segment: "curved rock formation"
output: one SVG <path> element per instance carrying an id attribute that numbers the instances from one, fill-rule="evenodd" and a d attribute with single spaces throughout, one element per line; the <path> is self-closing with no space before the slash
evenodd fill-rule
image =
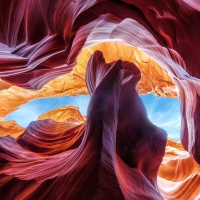
<path id="1" fill-rule="evenodd" d="M 16 138 L 24 132 L 25 128 L 20 126 L 21 125 L 18 125 L 14 120 L 10 120 L 8 121 L 0 121 L 0 137 L 5 136 L 11 136 L 15 138 Z"/>
<path id="2" fill-rule="evenodd" d="M 199 176 L 200 172 L 200 166 L 189 156 L 188 152 L 184 150 L 180 142 L 176 142 L 172 140 L 168 139 L 166 146 L 165 155 L 158 172 L 158 187 L 160 191 L 162 196 L 166 199 L 198 199 L 200 188 L 200 180 Z M 85 124 L 79 126 L 74 120 L 70 122 L 68 121 L 67 124 L 61 123 L 58 124 L 50 120 L 45 120 L 39 121 L 30 124 L 26 131 L 17 139 L 18 144 L 27 151 L 35 152 L 43 156 L 58 155 L 58 153 L 64 152 L 72 146 L 78 139 L 82 137 L 83 131 L 85 128 Z M 16 137 L 21 134 L 16 128 L 11 128 L 10 122 L 0 122 L 3 129 L 1 127 L 1 133 L 5 133 L 5 135 L 11 135 L 12 137 Z M 68 112 L 74 110 L 78 113 L 78 115 L 73 113 L 73 118 L 80 118 L 81 116 L 76 107 L 67 106 L 62 109 L 56 109 L 51 112 L 51 116 L 48 113 L 43 115 L 43 118 L 52 117 L 57 118 L 59 114 L 60 110 L 65 110 Z M 63 119 L 64 122 L 67 118 L 68 119 L 69 115 L 64 115 L 66 116 L 61 115 L 59 119 Z M 69 138 L 70 134 L 72 135 L 76 134 L 77 135 Z M 16 126 L 16 123 L 13 124 Z M 43 132 L 43 137 L 42 134 L 42 130 Z"/>
<path id="3" fill-rule="evenodd" d="M 197 164 L 190 156 L 188 152 L 184 150 L 180 142 L 176 142 L 169 139 L 167 142 L 166 148 L 165 155 L 159 169 L 158 178 L 158 186 L 163 198 L 168 200 L 179 199 L 186 199 L 190 200 L 195 199 L 199 199 L 200 197 L 200 165 Z"/>
<path id="4" fill-rule="evenodd" d="M 87 94 L 84 78 L 85 69 L 89 57 L 97 50 L 103 52 L 106 58 L 107 65 L 99 52 L 94 54 L 89 63 L 86 81 L 90 93 L 92 97 L 88 112 L 86 124 L 79 122 L 58 123 L 48 120 L 32 123 L 16 141 L 10 137 L 0 137 L 0 167 L 1 172 L 0 193 L 3 199 L 47 199 L 51 198 L 86 199 L 110 199 L 114 198 L 123 199 L 162 199 L 156 184 L 157 172 L 163 156 L 166 137 L 163 131 L 150 123 L 147 117 L 145 109 L 140 100 L 136 91 L 136 86 L 141 74 L 137 67 L 141 70 L 143 79 L 138 87 L 142 93 L 153 92 L 158 95 L 176 97 L 178 89 L 181 105 L 182 124 L 181 129 L 181 141 L 184 148 L 196 162 L 200 165 L 200 125 L 199 121 L 200 105 L 200 62 L 199 58 L 200 46 L 200 15 L 199 2 L 194 0 L 166 1 L 151 0 L 141 1 L 124 0 L 120 1 L 102 0 L 67 1 L 57 0 L 32 1 L 20 0 L 1 0 L 0 5 L 0 67 L 2 112 L 1 119 L 21 105 L 35 98 L 40 98 L 54 94 L 58 95 Z M 198 184 L 199 180 L 196 169 L 180 176 L 166 176 L 180 183 L 176 186 L 161 179 L 161 192 L 164 198 L 198 198 L 196 186 L 193 193 L 178 188 L 184 188 L 191 183 Z M 48 82 L 64 73 L 66 77 L 66 87 L 59 83 L 59 89 L 53 84 Z M 171 197 L 167 191 L 163 192 L 162 185 L 171 186 Z M 62 135 L 69 144 L 62 147 Z M 12 187 L 13 191 L 8 194 L 4 192 Z M 24 90 L 18 87 L 29 89 L 37 89 L 38 91 Z M 80 185 L 84 185 L 88 190 L 84 190 Z M 54 145 L 50 146 L 51 141 L 55 141 Z M 190 161 L 192 169 L 195 164 Z M 56 79 L 62 81 L 64 77 Z M 61 185 L 68 185 L 65 189 Z M 43 188 L 48 188 L 44 193 Z M 169 166 L 174 165 L 172 161 Z"/>
<path id="5" fill-rule="evenodd" d="M 63 199 L 128 199 L 140 198 L 143 199 L 162 199 L 157 187 L 157 173 L 164 154 L 166 139 L 166 132 L 152 124 L 148 119 L 146 110 L 136 91 L 137 84 L 141 76 L 139 69 L 133 63 L 120 61 L 106 64 L 101 52 L 96 52 L 91 58 L 88 64 L 86 77 L 88 89 L 91 95 L 91 99 L 88 111 L 86 124 L 79 122 L 57 123 L 51 120 L 43 120 L 34 122 L 29 125 L 22 135 L 19 136 L 16 141 L 9 137 L 4 137 L 0 138 L 1 158 L 4 159 L 0 169 L 1 175 L 1 182 L 0 193 L 3 198 L 42 199 L 54 198 Z M 15 181 L 15 187 L 9 197 L 2 192 L 9 186 Z M 41 190 L 47 185 L 49 189 L 41 195 Z M 126 114 L 130 115 L 129 121 L 125 119 Z M 145 155 L 148 150 L 148 155 L 141 157 L 141 154 Z M 62 187 L 54 187 L 62 183 Z M 11 144 L 14 148 L 8 148 Z M 130 182 L 134 187 L 130 188 Z M 26 185 L 26 187 L 21 187 L 21 185 Z M 141 187 L 145 184 L 145 188 Z"/>
<path id="6" fill-rule="evenodd" d="M 15 110 L 16 110 L 21 106 L 27 103 L 32 100 L 40 98 L 51 97 L 65 96 L 69 95 L 74 96 L 78 94 L 88 95 L 88 93 L 85 82 L 83 78 L 77 75 L 73 75 L 73 73 L 69 73 L 69 74 L 64 75 L 55 79 L 51 81 L 40 89 L 41 90 L 27 90 L 16 86 L 12 86 L 8 89 L 5 89 L 1 91 L 0 92 L 1 105 L 0 110 L 0 119 L 2 119 Z"/>
<path id="7" fill-rule="evenodd" d="M 78 107 L 70 106 L 63 106 L 49 111 L 45 113 L 40 116 L 39 116 L 37 120 L 52 119 L 57 122 L 71 122 L 76 121 L 81 122 L 85 122 L 85 117 L 82 116 L 80 112 Z"/>
<path id="8" fill-rule="evenodd" d="M 164 0 L 161 2 L 147 0 L 145 4 L 139 1 L 132 1 L 126 0 L 118 2 L 110 1 L 90 1 L 88 0 L 75 2 L 73 1 L 64 3 L 60 0 L 46 1 L 42 3 L 39 1 L 25 3 L 24 0 L 19 1 L 14 0 L 10 1 L 2 1 L 0 5 L 1 9 L 1 22 L 0 26 L 2 31 L 0 36 L 1 64 L 0 76 L 7 82 L 26 88 L 32 88 L 39 89 L 50 80 L 62 74 L 68 73 L 75 65 L 76 59 L 82 48 L 106 41 L 116 42 L 135 47 L 148 55 L 160 65 L 172 78 L 175 83 L 179 88 L 180 93 L 182 121 L 181 138 L 184 147 L 196 161 L 200 163 L 198 123 L 199 95 L 199 80 L 200 74 L 198 68 L 199 63 L 198 54 L 200 46 L 199 32 L 200 22 L 197 20 L 200 16 L 199 11 L 189 6 L 188 2 L 180 1 L 171 2 Z M 40 31 L 36 31 L 38 26 L 40 26 Z"/>
<path id="9" fill-rule="evenodd" d="M 40 120 L 51 119 L 56 122 L 84 122 L 86 121 L 86 117 L 82 116 L 80 112 L 78 107 L 67 105 L 69 106 L 63 106 L 49 111 L 39 116 L 37 120 Z M 25 128 L 17 124 L 16 121 L 12 120 L 7 121 L 3 120 L 4 121 L 0 121 L 0 137 L 5 136 L 11 136 L 14 138 L 16 138 L 22 134 L 25 130 Z"/>
<path id="10" fill-rule="evenodd" d="M 51 81 L 45 85 L 39 90 L 27 90 L 16 86 L 12 86 L 12 87 L 6 90 L 0 91 L 1 102 L 4 106 L 0 107 L 0 117 L 1 119 L 10 113 L 15 110 L 20 106 L 25 104 L 32 100 L 40 98 L 49 97 L 65 96 L 68 95 L 73 96 L 79 94 L 88 95 L 88 93 L 85 82 L 85 72 L 88 61 L 90 57 L 96 50 L 100 50 L 104 54 L 106 62 L 111 62 L 120 59 L 125 61 L 128 60 L 136 64 L 136 65 L 141 71 L 142 76 L 138 88 L 138 93 L 143 94 L 153 93 L 157 96 L 168 97 L 173 98 L 178 96 L 177 92 L 177 88 L 168 74 L 152 59 L 147 55 L 141 51 L 134 47 L 124 45 L 119 43 L 113 42 L 105 42 L 90 46 L 83 49 L 77 58 L 77 63 L 72 72 L 61 76 Z M 108 53 L 112 50 L 112 54 Z"/>

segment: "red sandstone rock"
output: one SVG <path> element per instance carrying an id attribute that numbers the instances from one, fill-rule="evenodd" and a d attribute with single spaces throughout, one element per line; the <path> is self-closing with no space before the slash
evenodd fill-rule
<path id="1" fill-rule="evenodd" d="M 71 71 L 76 64 L 76 58 L 83 48 L 107 41 L 135 47 L 149 56 L 161 66 L 171 77 L 173 82 L 178 86 L 181 104 L 182 125 L 181 130 L 181 141 L 184 147 L 199 165 L 200 163 L 200 125 L 199 121 L 200 105 L 200 76 L 199 65 L 200 39 L 199 35 L 200 25 L 200 5 L 197 0 L 171 1 L 164 0 L 160 1 L 155 0 L 137 1 L 128 0 L 120 1 L 110 1 L 92 0 L 76 1 L 46 0 L 42 1 L 8 0 L 2 0 L 0 6 L 0 79 L 9 83 L 1 88 L 10 87 L 9 84 L 30 89 L 40 89 L 46 83 L 54 78 Z M 1 150 L 0 157 L 1 177 L 1 195 L 3 199 L 25 199 L 64 198 L 73 199 L 84 198 L 88 199 L 94 197 L 108 199 L 112 198 L 125 199 L 143 198 L 156 199 L 161 198 L 156 185 L 156 174 L 164 153 L 165 136 L 159 133 L 163 131 L 151 124 L 139 99 L 134 88 L 138 80 L 139 74 L 136 68 L 130 70 L 129 65 L 136 66 L 126 62 L 117 61 L 107 65 L 98 56 L 94 56 L 92 66 L 100 68 L 104 66 L 97 74 L 93 73 L 87 81 L 90 93 L 94 92 L 88 112 L 88 119 L 83 137 L 78 137 L 76 145 L 73 149 L 68 149 L 72 144 L 64 147 L 65 151 L 57 155 L 47 156 L 48 152 L 56 152 L 45 147 L 46 138 L 44 127 L 44 132 L 39 129 L 39 141 L 35 140 L 31 131 L 35 132 L 32 126 L 28 127 L 24 135 L 20 136 L 19 143 L 10 137 L 0 137 Z M 198 175 L 181 183 L 186 186 L 192 182 L 198 183 Z M 169 197 L 165 192 L 161 193 L 167 198 L 172 199 L 181 195 Z M 69 190 L 64 190 L 58 185 L 67 185 Z M 129 82 L 123 82 L 123 73 Z M 12 187 L 12 191 L 8 194 L 5 190 Z M 51 121 L 45 121 L 41 124 L 51 124 Z M 88 190 L 84 190 L 80 185 L 84 185 Z M 130 105 L 130 111 L 124 106 Z M 56 134 L 60 134 L 57 129 L 55 124 Z M 130 77 L 131 72 L 136 77 Z M 191 198 L 188 194 L 183 197 Z M 130 186 L 137 186 L 137 190 Z M 128 84 L 132 81 L 132 87 Z M 147 134 L 148 130 L 152 134 Z M 40 141 L 40 137 L 45 139 Z M 94 176 L 89 176 L 90 172 Z M 44 150 L 46 154 L 42 155 Z M 20 145 L 24 146 L 24 150 Z"/>
<path id="2" fill-rule="evenodd" d="M 195 162 L 190 156 L 188 152 L 184 150 L 180 142 L 176 142 L 169 139 L 168 139 L 165 152 L 165 155 L 159 169 L 158 176 L 158 186 L 163 198 L 168 200 L 181 199 L 186 199 L 190 200 L 195 199 L 195 200 L 199 199 L 200 195 L 200 165 Z"/>
<path id="3" fill-rule="evenodd" d="M 196 8 L 192 8 L 188 5 L 196 5 L 198 2 L 182 1 L 177 1 L 173 2 L 165 0 L 161 1 L 146 0 L 146 2 L 125 0 L 124 2 L 104 1 L 105 2 L 88 0 L 75 2 L 67 2 L 63 3 L 62 0 L 25 2 L 24 0 L 18 1 L 7 1 L 3 0 L 0 5 L 1 28 L 0 41 L 1 56 L 0 61 L 0 77 L 10 83 L 26 88 L 40 88 L 50 80 L 62 74 L 68 73 L 75 65 L 75 61 L 82 48 L 94 44 L 105 41 L 113 41 L 136 47 L 151 57 L 160 64 L 163 69 L 167 71 L 179 88 L 180 93 L 182 122 L 181 137 L 182 143 L 184 147 L 199 164 L 200 162 L 198 122 L 199 104 L 199 79 L 200 75 L 198 66 L 200 63 L 199 59 L 200 43 L 199 33 L 200 21 L 195 19 L 200 19 L 200 14 Z"/>
<path id="4" fill-rule="evenodd" d="M 136 197 L 143 199 L 162 199 L 157 187 L 157 171 L 164 155 L 166 136 L 165 132 L 154 125 L 148 119 L 146 111 L 136 91 L 136 85 L 140 78 L 140 71 L 133 63 L 119 61 L 107 64 L 105 62 L 101 52 L 96 52 L 91 58 L 88 64 L 86 78 L 87 86 L 91 96 L 91 100 L 88 110 L 86 123 L 78 122 L 59 123 L 51 120 L 42 120 L 31 123 L 24 132 L 16 141 L 10 137 L 4 137 L 0 138 L 0 144 L 2 163 L 0 170 L 1 176 L 2 187 L 0 187 L 0 194 L 5 198 L 15 198 L 44 199 L 46 198 L 71 199 L 133 199 Z M 9 197 L 3 193 L 4 189 L 12 186 L 13 180 L 16 183 Z M 125 117 L 127 104 L 129 104 L 129 109 L 130 119 Z M 39 192 L 46 189 L 41 196 Z M 154 160 L 148 160 L 154 155 Z M 130 93 L 131 89 L 131 97 L 127 98 Z M 27 187 L 21 187 L 24 183 Z M 126 125 L 132 123 L 131 127 Z M 147 185 L 143 189 L 142 185 Z M 143 126 L 139 123 L 140 119 Z M 8 147 L 12 145 L 13 149 Z M 139 156 L 143 154 L 147 156 Z M 130 182 L 132 185 L 130 189 Z"/>

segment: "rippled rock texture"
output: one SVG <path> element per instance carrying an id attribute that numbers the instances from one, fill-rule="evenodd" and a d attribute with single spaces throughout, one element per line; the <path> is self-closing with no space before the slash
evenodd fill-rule
<path id="1" fill-rule="evenodd" d="M 1 119 L 22 105 L 34 99 L 55 96 L 86 94 L 91 94 L 91 101 L 88 109 L 87 120 L 67 120 L 67 122 L 54 122 L 66 118 L 65 113 L 61 118 L 53 111 L 46 114 L 50 120 L 41 115 L 41 120 L 31 123 L 23 133 L 19 136 L 12 132 L 13 137 L 8 136 L 0 138 L 0 193 L 3 199 L 163 199 L 198 199 L 199 172 L 197 167 L 200 162 L 200 134 L 199 130 L 200 102 L 200 62 L 199 58 L 200 46 L 200 3 L 196 0 L 167 1 L 149 0 L 144 1 L 130 0 L 117 1 L 99 0 L 67 1 L 55 0 L 32 1 L 20 0 L 1 0 L 0 5 L 0 92 L 1 106 L 0 115 Z M 148 119 L 145 109 L 137 93 L 146 94 L 151 92 L 158 96 L 169 97 L 180 97 L 182 122 L 181 129 L 181 141 L 184 149 L 189 152 L 184 155 L 192 169 L 182 172 L 185 162 L 179 162 L 180 158 L 166 155 L 160 167 L 164 154 L 167 137 L 165 132 L 151 123 Z M 176 175 L 170 170 L 173 165 L 178 166 Z M 157 186 L 157 173 L 160 165 L 159 177 Z M 172 189 L 166 191 L 165 186 Z M 168 176 L 165 170 L 169 171 Z"/>
<path id="2" fill-rule="evenodd" d="M 188 152 L 184 150 L 180 142 L 176 142 L 170 139 L 168 139 L 166 146 L 165 155 L 159 169 L 158 176 L 158 186 L 163 198 L 171 200 L 176 199 L 194 199 L 198 200 L 200 197 L 200 165 L 195 162 L 191 157 Z"/>
<path id="3" fill-rule="evenodd" d="M 177 92 L 178 92 L 177 88 L 168 74 L 152 59 L 146 54 L 140 51 L 136 48 L 124 45 L 119 43 L 113 42 L 105 42 L 99 44 L 93 45 L 83 49 L 77 58 L 77 63 L 72 72 L 61 76 L 53 80 L 46 84 L 39 90 L 28 90 L 15 86 L 11 86 L 7 83 L 2 81 L 2 87 L 6 84 L 10 86 L 7 90 L 6 88 L 0 92 L 1 104 L 3 105 L 0 109 L 0 118 L 3 119 L 7 115 L 18 108 L 20 106 L 29 102 L 34 99 L 49 97 L 53 97 L 64 96 L 68 95 L 73 96 L 78 95 L 76 94 L 88 95 L 85 80 L 85 72 L 88 61 L 92 54 L 97 50 L 101 50 L 104 54 L 106 62 L 110 62 L 114 61 L 118 59 L 127 60 L 136 64 L 137 67 L 141 70 L 142 76 L 138 86 L 138 93 L 143 94 L 153 93 L 158 96 L 167 97 L 171 97 L 173 98 L 178 96 Z M 112 50 L 112 54 L 108 53 Z"/>
<path id="4" fill-rule="evenodd" d="M 15 140 L 11 137 L 4 137 L 0 138 L 1 156 L 3 160 L 1 167 L 1 180 L 2 186 L 0 192 L 2 197 L 7 198 L 8 194 L 4 192 L 6 188 L 11 187 L 15 185 L 9 198 L 34 199 L 46 199 L 50 198 L 57 199 L 132 199 L 137 198 L 162 199 L 157 186 L 157 172 L 164 155 L 167 136 L 165 131 L 152 124 L 148 119 L 146 110 L 136 91 L 137 84 L 141 76 L 139 69 L 132 63 L 127 61 L 123 62 L 120 60 L 106 64 L 102 54 L 99 50 L 91 58 L 88 63 L 86 77 L 87 86 L 91 96 L 91 100 L 88 110 L 86 122 L 76 121 L 65 123 L 59 123 L 52 120 L 41 120 L 31 123 L 24 132 Z M 40 193 L 45 187 L 47 192 Z M 125 118 L 127 114 L 130 118 Z M 76 115 L 77 120 L 80 116 Z"/>

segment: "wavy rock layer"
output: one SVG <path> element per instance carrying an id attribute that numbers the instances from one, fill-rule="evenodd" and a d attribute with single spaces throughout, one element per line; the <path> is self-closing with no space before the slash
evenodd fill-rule
<path id="1" fill-rule="evenodd" d="M 87 95 L 88 95 L 88 90 L 87 92 L 86 84 L 84 78 L 81 77 L 77 75 L 74 75 L 71 73 L 64 75 L 55 79 L 51 81 L 40 89 L 41 90 L 27 90 L 16 86 L 12 86 L 8 89 L 5 89 L 1 91 L 0 92 L 1 105 L 0 110 L 0 119 L 2 119 L 12 112 L 17 109 L 21 106 L 31 101 L 32 100 L 40 98 L 52 97 L 67 96 L 69 95 L 74 96 L 78 94 Z"/>
<path id="2" fill-rule="evenodd" d="M 102 52 L 104 56 L 107 63 L 115 61 L 119 59 L 126 61 L 132 62 L 140 69 L 141 73 L 141 79 L 138 85 L 138 92 L 141 94 L 145 94 L 152 93 L 157 96 L 168 97 L 176 97 L 178 96 L 177 92 L 177 88 L 170 77 L 167 72 L 163 70 L 159 64 L 146 54 L 137 48 L 114 42 L 106 42 L 90 46 L 83 49 L 77 58 L 77 65 L 73 69 L 73 73 L 80 76 L 85 77 L 85 72 L 87 64 L 89 59 L 96 50 L 98 50 Z"/>
<path id="3" fill-rule="evenodd" d="M 158 176 L 158 186 L 163 198 L 168 200 L 179 199 L 198 200 L 200 197 L 200 165 L 197 164 L 190 156 L 188 152 L 184 150 L 180 142 L 176 142 L 171 140 L 168 140 L 166 147 L 165 155 L 159 169 Z"/>
<path id="4" fill-rule="evenodd" d="M 85 128 L 85 123 L 80 124 L 80 117 L 82 120 L 83 118 L 77 108 L 72 106 L 68 106 L 53 110 L 50 112 L 42 115 L 42 121 L 37 121 L 29 125 L 29 126 L 25 132 L 23 128 L 20 133 L 15 128 L 11 128 L 11 121 L 7 122 L 1 123 L 1 130 L 2 136 L 6 135 L 10 135 L 13 137 L 18 137 L 17 141 L 20 146 L 24 149 L 29 152 L 36 153 L 41 156 L 59 155 L 59 153 L 67 151 L 71 146 L 75 145 L 76 141 L 77 141 L 79 145 L 83 135 L 83 131 Z M 200 184 L 200 167 L 190 156 L 187 151 L 184 150 L 180 142 L 176 142 L 172 140 L 168 139 L 166 144 L 165 155 L 159 169 L 158 174 L 158 187 L 160 191 L 162 196 L 166 199 L 184 199 L 191 200 L 199 198 Z M 51 120 L 43 120 L 51 116 L 54 120 L 56 119 L 60 120 L 67 121 L 67 123 L 57 123 Z M 71 115 L 67 114 L 63 115 L 63 110 L 73 115 L 73 120 L 71 120 Z M 6 137 L 13 142 L 12 138 Z M 71 113 L 72 109 L 76 112 Z M 21 136 L 19 136 L 23 131 L 24 132 Z M 16 123 L 14 123 L 16 128 Z M 8 197 L 5 198 L 9 199 Z"/>
<path id="5" fill-rule="evenodd" d="M 86 117 L 82 116 L 80 112 L 78 107 L 70 106 L 63 106 L 61 107 L 60 107 L 45 113 L 38 117 L 38 120 L 52 119 L 53 121 L 58 122 L 84 122 L 86 121 Z M 0 121 L 0 137 L 5 136 L 10 136 L 14 138 L 16 138 L 22 134 L 25 130 L 25 129 L 26 128 L 22 127 L 13 120 L 8 120 L 10 121 Z"/>
<path id="6" fill-rule="evenodd" d="M 87 93 L 83 76 L 85 71 L 78 67 L 76 68 L 78 57 L 85 48 L 90 51 L 88 56 L 82 58 L 81 63 L 88 63 L 83 59 L 89 59 L 96 47 L 105 54 L 111 63 L 106 64 L 100 52 L 96 53 L 89 62 L 86 77 L 86 81 L 89 92 L 92 96 L 87 118 L 86 125 L 77 122 L 77 131 L 67 131 L 75 125 L 71 122 L 72 127 L 64 124 L 60 129 L 58 123 L 51 120 L 41 121 L 41 126 L 34 122 L 16 141 L 10 137 L 4 137 L 0 139 L 1 195 L 3 199 L 53 199 L 57 198 L 80 199 L 162 199 L 156 183 L 157 172 L 163 156 L 166 137 L 164 131 L 153 125 L 148 121 L 145 109 L 140 100 L 136 91 L 136 86 L 141 74 L 136 65 L 143 71 L 144 82 L 140 82 L 143 91 L 154 91 L 158 96 L 167 94 L 176 96 L 175 83 L 178 87 L 181 105 L 182 124 L 181 129 L 181 141 L 183 146 L 194 160 L 200 164 L 200 79 L 200 62 L 199 58 L 200 46 L 200 15 L 199 4 L 198 0 L 170 1 L 164 0 L 160 1 L 154 0 L 139 1 L 125 0 L 121 1 L 97 0 L 70 1 L 54 0 L 35 1 L 17 0 L 2 0 L 0 6 L 0 74 L 2 83 L 1 91 L 5 97 L 14 95 L 12 101 L 3 100 L 2 118 L 21 105 L 35 98 L 42 98 L 42 94 L 24 90 L 16 96 L 18 88 L 12 89 L 17 86 L 27 89 L 39 89 L 43 91 L 43 86 L 56 77 L 70 72 L 66 88 L 58 91 L 51 84 L 49 93 L 65 93 L 70 94 Z M 178 185 L 186 186 L 190 183 L 198 183 L 198 175 L 191 174 L 192 178 L 187 179 L 183 176 L 174 176 L 182 182 Z M 59 146 L 62 133 L 67 133 L 66 138 L 69 144 L 63 145 L 62 151 L 49 148 L 51 142 L 55 142 L 53 147 Z M 106 46 L 105 42 L 112 43 L 122 49 L 129 45 L 132 57 L 128 58 L 129 53 L 123 55 L 111 45 Z M 198 198 L 196 193 L 185 192 L 185 198 Z M 179 192 L 184 190 L 171 187 L 175 197 L 180 197 Z M 117 52 L 118 56 L 110 56 L 111 50 Z M 164 197 L 173 199 L 167 194 L 160 191 Z M 48 131 L 54 133 L 52 141 Z M 130 59 L 134 64 L 123 60 Z M 153 70 L 147 69 L 153 64 Z M 165 181 L 166 186 L 173 186 Z M 89 190 L 83 190 L 82 185 Z M 48 92 L 43 94 L 48 97 Z M 48 129 L 51 123 L 52 129 Z"/>
<path id="7" fill-rule="evenodd" d="M 104 55 L 107 63 L 120 59 L 125 61 L 127 60 L 136 64 L 136 66 L 140 69 L 141 73 L 141 79 L 139 83 L 138 90 L 139 94 L 144 94 L 153 93 L 158 96 L 167 97 L 171 97 L 173 98 L 178 96 L 177 92 L 177 88 L 167 73 L 152 59 L 146 54 L 134 47 L 124 45 L 119 43 L 113 42 L 106 42 L 90 46 L 83 49 L 77 58 L 77 63 L 72 72 L 68 74 L 59 77 L 51 81 L 45 85 L 39 90 L 27 90 L 16 86 L 12 86 L 12 87 L 6 90 L 0 91 L 1 102 L 3 105 L 0 109 L 0 118 L 3 118 L 10 113 L 15 110 L 20 106 L 25 104 L 32 100 L 40 98 L 49 97 L 54 97 L 70 95 L 73 96 L 79 94 L 88 95 L 85 80 L 85 74 L 87 63 L 90 57 L 96 50 L 100 50 Z M 112 50 L 112 54 L 108 53 Z"/>
<path id="8" fill-rule="evenodd" d="M 74 122 L 60 123 L 49 120 L 41 120 L 31 123 L 24 132 L 15 140 L 11 137 L 0 137 L 1 158 L 0 179 L 1 180 L 0 195 L 5 199 L 117 199 L 132 199 L 136 198 L 145 199 L 162 199 L 157 186 L 157 173 L 164 154 L 166 141 L 167 137 L 165 131 L 152 124 L 148 119 L 145 107 L 138 95 L 136 89 L 137 84 L 141 76 L 139 69 L 133 63 L 119 61 L 106 64 L 101 52 L 95 52 L 88 63 L 86 78 L 88 90 L 92 96 L 88 110 L 87 119 L 85 123 L 78 121 Z M 7 188 L 12 188 L 11 193 L 4 193 Z M 128 114 L 130 118 L 124 118 Z M 141 154 L 146 156 L 140 157 Z M 148 156 L 145 152 L 149 152 Z"/>
<path id="9" fill-rule="evenodd" d="M 159 1 L 148 0 L 144 2 L 124 0 L 119 2 L 111 1 L 95 1 L 91 0 L 79 1 L 70 1 L 64 2 L 60 0 L 46 1 L 34 1 L 27 2 L 23 0 L 18 1 L 16 0 L 4 1 L 0 3 L 1 13 L 0 32 L 0 77 L 11 84 L 26 88 L 40 89 L 46 83 L 54 78 L 71 71 L 76 64 L 76 58 L 83 48 L 107 41 L 115 42 L 135 47 L 149 56 L 154 60 L 172 77 L 172 81 L 178 86 L 179 90 L 181 105 L 182 124 L 181 131 L 181 139 L 183 146 L 198 163 L 200 163 L 199 115 L 200 95 L 200 73 L 199 68 L 200 62 L 199 58 L 200 44 L 199 32 L 200 28 L 200 14 L 198 8 L 195 7 L 197 1 L 169 1 L 165 0 Z"/>

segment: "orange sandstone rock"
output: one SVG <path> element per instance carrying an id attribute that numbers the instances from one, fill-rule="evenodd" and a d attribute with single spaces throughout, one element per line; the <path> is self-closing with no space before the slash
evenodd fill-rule
<path id="1" fill-rule="evenodd" d="M 72 72 L 61 76 L 51 81 L 45 85 L 39 90 L 28 90 L 15 86 L 11 86 L 11 87 L 0 92 L 1 105 L 0 112 L 0 119 L 4 118 L 5 116 L 32 100 L 40 98 L 64 96 L 68 95 L 73 96 L 80 94 L 81 95 L 88 95 L 85 80 L 85 74 L 87 63 L 90 57 L 94 52 L 94 51 L 99 50 L 103 52 L 105 59 L 107 63 L 114 61 L 118 59 L 125 61 L 133 62 L 139 68 L 141 72 L 141 79 L 138 85 L 138 90 L 139 94 L 145 94 L 152 93 L 157 96 L 168 97 L 178 97 L 178 93 L 177 88 L 168 74 L 163 68 L 149 56 L 135 47 L 129 46 L 122 44 L 114 42 L 106 42 L 94 45 L 84 48 L 79 55 L 77 59 L 77 65 L 74 67 Z"/>
<path id="2" fill-rule="evenodd" d="M 9 135 L 15 138 L 16 138 L 21 134 L 24 132 L 25 128 L 23 127 L 22 127 L 15 122 L 17 121 L 11 120 L 7 121 L 0 121 L 0 137 Z"/>
<path id="3" fill-rule="evenodd" d="M 6 89 L 10 88 L 12 85 L 8 83 L 7 82 L 0 79 L 0 91 Z"/>
<path id="4" fill-rule="evenodd" d="M 74 75 L 71 73 L 64 75 L 55 79 L 51 81 L 42 88 L 43 89 L 37 90 L 28 90 L 15 86 L 11 86 L 9 89 L 0 91 L 1 106 L 0 109 L 0 119 L 4 118 L 4 117 L 20 107 L 20 106 L 25 104 L 32 100 L 40 98 L 50 97 L 54 97 L 70 95 L 73 96 L 78 94 L 82 94 L 86 95 L 88 94 L 85 83 L 84 79 L 83 79 L 77 75 Z"/>
<path id="5" fill-rule="evenodd" d="M 200 165 L 195 162 L 192 158 L 187 151 L 184 150 L 180 142 L 177 142 L 170 139 L 168 139 L 166 147 L 165 155 L 159 169 L 158 176 L 158 186 L 163 198 L 168 200 L 181 199 L 186 199 L 190 200 L 197 199 L 200 194 Z"/>
<path id="6" fill-rule="evenodd" d="M 51 119 L 58 122 L 77 122 L 75 121 L 81 122 L 85 122 L 85 119 L 81 114 L 78 107 L 72 106 L 64 106 L 51 110 L 45 113 L 38 117 L 38 120 Z"/>

